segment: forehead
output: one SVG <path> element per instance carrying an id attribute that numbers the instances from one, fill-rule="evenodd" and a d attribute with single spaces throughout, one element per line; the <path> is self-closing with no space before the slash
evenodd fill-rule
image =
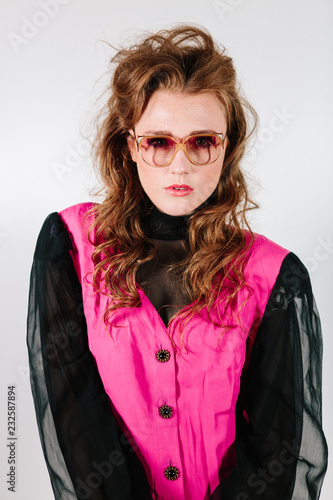
<path id="1" fill-rule="evenodd" d="M 226 128 L 226 113 L 222 104 L 216 96 L 212 93 L 189 94 L 184 92 L 178 92 L 159 89 L 153 93 L 143 114 L 135 127 L 138 135 L 145 135 L 151 133 L 168 133 L 180 138 L 195 132 L 207 130 L 207 131 L 224 132 Z"/>

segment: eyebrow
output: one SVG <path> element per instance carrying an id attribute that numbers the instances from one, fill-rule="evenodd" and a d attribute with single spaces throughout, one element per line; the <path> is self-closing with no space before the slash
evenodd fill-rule
<path id="1" fill-rule="evenodd" d="M 138 135 L 138 137 L 153 135 L 165 135 L 173 137 L 173 135 L 170 131 L 166 130 L 151 130 L 149 131 L 148 131 L 143 134 Z M 195 130 L 188 134 L 187 137 L 193 135 L 199 134 L 214 133 L 214 134 L 217 133 L 215 130 L 211 129 L 203 129 L 201 130 Z"/>

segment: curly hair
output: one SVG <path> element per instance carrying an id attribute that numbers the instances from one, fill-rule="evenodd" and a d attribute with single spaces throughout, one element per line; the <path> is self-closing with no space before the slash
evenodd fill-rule
<path id="1" fill-rule="evenodd" d="M 256 127 L 257 116 L 253 108 L 241 95 L 232 59 L 225 54 L 225 48 L 216 43 L 206 30 L 195 26 L 179 25 L 172 29 L 159 31 L 146 37 L 138 43 L 120 50 L 111 60 L 113 75 L 108 89 L 109 98 L 99 117 L 94 145 L 94 157 L 104 188 L 104 201 L 92 209 L 94 217 L 89 232 L 89 237 L 95 247 L 92 257 L 94 264 L 93 284 L 96 290 L 109 296 L 109 304 L 104 316 L 105 322 L 109 322 L 114 310 L 121 307 L 137 307 L 141 305 L 136 276 L 139 265 L 154 258 L 156 250 L 152 241 L 145 236 L 141 222 L 143 210 L 148 199 L 139 181 L 136 165 L 131 158 L 127 142 L 128 131 L 133 129 L 145 110 L 152 94 L 159 88 L 189 94 L 211 93 L 217 97 L 226 110 L 228 144 L 218 187 L 216 201 L 192 214 L 190 218 L 188 231 L 189 251 L 187 258 L 178 266 L 181 285 L 191 300 L 191 304 L 175 315 L 181 317 L 182 324 L 206 306 L 211 322 L 213 309 L 218 312 L 219 324 L 224 325 L 220 305 L 228 306 L 241 288 L 247 286 L 244 274 L 247 250 L 253 242 L 253 235 L 246 219 L 246 212 L 258 206 L 250 199 L 247 187 L 240 165 L 248 139 Z"/>

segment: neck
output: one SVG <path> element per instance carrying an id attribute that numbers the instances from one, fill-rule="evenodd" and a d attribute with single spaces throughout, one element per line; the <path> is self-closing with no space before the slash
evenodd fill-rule
<path id="1" fill-rule="evenodd" d="M 173 216 L 162 212 L 154 205 L 150 201 L 142 220 L 144 231 L 148 238 L 167 241 L 174 241 L 184 239 L 187 237 L 188 225 L 189 219 L 193 213 L 181 216 Z M 194 211 L 194 213 L 207 206 L 215 202 L 217 198 L 217 187 L 210 197 Z"/>
<path id="2" fill-rule="evenodd" d="M 173 216 L 159 211 L 153 204 L 146 215 L 145 214 L 142 220 L 145 234 L 149 238 L 167 241 L 174 241 L 186 238 L 188 226 L 188 222 L 190 215 L 178 216 Z"/>

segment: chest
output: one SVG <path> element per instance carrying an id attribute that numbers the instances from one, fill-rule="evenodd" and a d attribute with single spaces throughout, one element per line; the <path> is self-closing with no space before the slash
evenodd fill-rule
<path id="1" fill-rule="evenodd" d="M 156 251 L 155 257 L 151 260 L 140 265 L 136 275 L 136 281 L 140 286 L 160 316 L 166 327 L 174 315 L 190 303 L 190 297 L 183 284 L 183 270 L 181 264 L 187 256 L 188 252 L 187 244 L 185 240 L 168 241 L 154 240 Z"/>
<path id="2" fill-rule="evenodd" d="M 146 416 L 167 401 L 175 407 L 181 403 L 185 406 L 189 404 L 198 411 L 204 402 L 217 413 L 234 410 L 239 389 L 240 377 L 246 354 L 247 333 L 241 328 L 233 328 L 223 333 L 222 329 L 213 325 L 204 314 L 194 316 L 184 328 L 183 339 L 187 347 L 181 346 L 178 321 L 172 321 L 167 328 L 153 305 L 144 293 L 140 292 L 143 307 L 132 309 L 125 308 L 117 311 L 112 320 L 112 324 L 105 327 L 103 315 L 106 304 L 104 296 L 87 295 L 85 299 L 85 313 L 87 318 L 89 347 L 95 357 L 102 380 L 106 390 L 120 413 L 128 413 L 129 402 L 135 402 L 136 411 Z M 160 361 L 157 354 L 162 350 L 168 351 L 168 361 Z"/>

